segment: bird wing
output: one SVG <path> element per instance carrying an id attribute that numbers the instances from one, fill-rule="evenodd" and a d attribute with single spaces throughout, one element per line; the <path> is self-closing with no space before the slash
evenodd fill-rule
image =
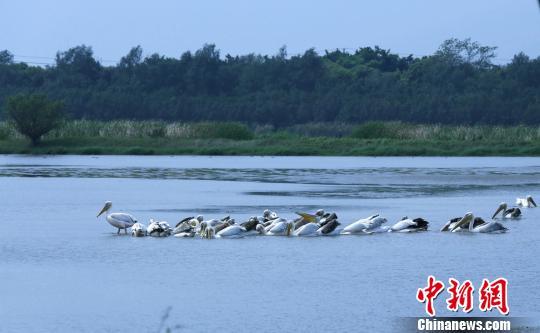
<path id="1" fill-rule="evenodd" d="M 137 221 L 132 215 L 125 213 L 113 213 L 109 215 L 112 219 L 125 223 L 132 224 L 136 223 Z"/>
<path id="2" fill-rule="evenodd" d="M 245 228 L 242 227 L 237 225 L 233 225 L 228 227 L 218 232 L 218 235 L 224 237 L 226 237 L 241 234 L 239 233 L 245 232 Z"/>
<path id="3" fill-rule="evenodd" d="M 343 231 L 346 232 L 358 232 L 367 229 L 367 225 L 369 222 L 364 219 L 360 220 L 359 220 L 345 227 Z"/>
<path id="4" fill-rule="evenodd" d="M 194 217 L 187 217 L 183 219 L 176 224 L 175 227 L 176 227 L 180 226 L 183 222 L 191 221 L 189 220 L 194 219 Z"/>
<path id="5" fill-rule="evenodd" d="M 403 230 L 408 228 L 413 227 L 417 225 L 413 220 L 407 219 L 406 220 L 402 220 L 393 225 L 391 228 L 392 231 L 398 231 Z"/>

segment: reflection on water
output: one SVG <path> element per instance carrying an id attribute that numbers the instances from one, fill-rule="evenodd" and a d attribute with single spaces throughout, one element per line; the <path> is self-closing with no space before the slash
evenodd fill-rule
<path id="1" fill-rule="evenodd" d="M 495 188 L 503 189 L 526 190 L 540 185 L 540 167 L 460 168 L 400 168 L 390 167 L 342 169 L 292 168 L 271 169 L 261 168 L 179 168 L 135 167 L 113 168 L 74 166 L 36 165 L 7 165 L 0 165 L 0 177 L 37 177 L 41 178 L 54 177 L 87 178 L 154 179 L 226 181 L 240 181 L 270 183 L 322 185 L 316 189 L 297 191 L 275 191 L 265 190 L 246 192 L 250 195 L 343 198 L 370 198 L 409 197 L 458 193 L 487 190 Z"/>

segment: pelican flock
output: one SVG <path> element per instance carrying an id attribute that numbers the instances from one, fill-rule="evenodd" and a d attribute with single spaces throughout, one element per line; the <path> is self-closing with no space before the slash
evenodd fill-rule
<path id="1" fill-rule="evenodd" d="M 115 213 L 109 213 L 112 207 L 112 201 L 107 201 L 96 217 L 106 213 L 105 220 L 117 229 L 117 235 L 123 229 L 127 235 L 127 229 L 131 227 L 131 235 L 135 237 L 167 237 L 172 235 L 178 238 L 188 238 L 199 237 L 208 239 L 219 238 L 241 238 L 252 236 L 314 237 L 320 236 L 357 235 L 370 235 L 376 233 L 410 233 L 428 231 L 429 221 L 421 217 L 412 219 L 405 216 L 391 226 L 387 225 L 388 219 L 378 214 L 359 219 L 345 226 L 339 222 L 338 215 L 334 212 L 325 212 L 322 208 L 312 214 L 304 212 L 296 212 L 297 218 L 289 219 L 280 216 L 275 212 L 268 210 L 264 210 L 262 216 L 253 216 L 241 223 L 237 223 L 234 218 L 227 216 L 220 219 L 211 219 L 205 220 L 203 215 L 186 217 L 180 220 L 173 228 L 165 221 L 150 220 L 148 226 L 139 222 L 131 215 L 123 212 Z M 518 219 L 523 215 L 519 207 L 508 207 L 507 203 L 502 202 L 498 206 L 490 221 L 486 221 L 470 212 L 458 217 L 452 218 L 442 227 L 441 232 L 498 233 L 503 233 L 509 230 L 501 221 Z M 515 204 L 523 207 L 532 208 L 537 207 L 533 198 L 529 195 L 524 198 L 518 198 Z M 502 220 L 497 220 L 499 215 Z"/>

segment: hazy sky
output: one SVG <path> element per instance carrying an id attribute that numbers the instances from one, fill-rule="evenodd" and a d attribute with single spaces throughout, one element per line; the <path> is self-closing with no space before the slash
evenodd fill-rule
<path id="1" fill-rule="evenodd" d="M 199 1 L 176 0 L 132 1 L 122 0 L 60 0 L 56 1 L 0 0 L 0 50 L 7 49 L 16 55 L 16 60 L 32 62 L 51 62 L 56 52 L 80 44 L 92 45 L 96 57 L 106 64 L 113 64 L 133 46 L 141 44 L 145 55 L 156 52 L 177 58 L 185 50 L 195 50 L 205 43 L 215 43 L 223 54 L 242 54 L 251 53 L 275 54 L 280 46 L 287 45 L 289 54 L 300 53 L 312 46 L 318 50 L 378 45 L 398 53 L 423 55 L 433 53 L 442 41 L 450 37 L 465 38 L 469 37 L 485 45 L 498 46 L 498 62 L 505 62 L 520 50 L 533 57 L 540 56 L 540 11 L 536 0 L 394 0 L 363 1 L 359 0 L 273 0 L 259 1 L 255 0 Z"/>

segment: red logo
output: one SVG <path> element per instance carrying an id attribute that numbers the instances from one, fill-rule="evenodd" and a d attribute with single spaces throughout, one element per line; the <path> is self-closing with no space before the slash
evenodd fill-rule
<path id="1" fill-rule="evenodd" d="M 450 278 L 449 281 L 450 286 L 447 290 L 450 296 L 446 301 L 448 310 L 453 311 L 458 311 L 459 307 L 462 307 L 464 312 L 470 312 L 473 308 L 473 297 L 474 287 L 471 281 L 467 280 L 462 284 L 460 285 L 459 281 L 453 278 Z"/>
<path id="2" fill-rule="evenodd" d="M 433 302 L 437 297 L 444 289 L 444 285 L 441 281 L 437 281 L 434 276 L 429 275 L 428 279 L 428 283 L 427 287 L 422 289 L 420 288 L 418 289 L 416 297 L 419 302 L 426 303 L 426 312 L 431 316 L 435 316 L 435 310 L 433 304 Z"/>
<path id="3" fill-rule="evenodd" d="M 509 312 L 508 300 L 507 296 L 508 282 L 505 278 L 499 278 L 490 282 L 486 279 L 483 279 L 481 287 L 479 290 L 479 309 L 482 311 L 490 311 L 495 308 L 503 315 L 507 315 Z M 461 308 L 464 313 L 472 312 L 474 299 L 473 295 L 475 289 L 471 281 L 467 280 L 462 283 L 453 278 L 449 278 L 449 287 L 446 289 L 450 296 L 446 300 L 448 310 L 456 312 Z M 430 316 L 435 316 L 434 301 L 445 288 L 444 282 L 437 280 L 434 276 L 430 275 L 427 280 L 427 287 L 417 289 L 416 299 L 420 302 L 425 304 L 425 311 Z"/>
<path id="4" fill-rule="evenodd" d="M 479 296 L 480 304 L 479 306 L 481 311 L 490 311 L 494 308 L 498 309 L 501 314 L 506 315 L 509 313 L 509 310 L 507 298 L 507 289 L 508 283 L 505 278 L 499 278 L 490 283 L 487 279 L 483 279 L 482 285 L 479 292 L 480 294 Z"/>

